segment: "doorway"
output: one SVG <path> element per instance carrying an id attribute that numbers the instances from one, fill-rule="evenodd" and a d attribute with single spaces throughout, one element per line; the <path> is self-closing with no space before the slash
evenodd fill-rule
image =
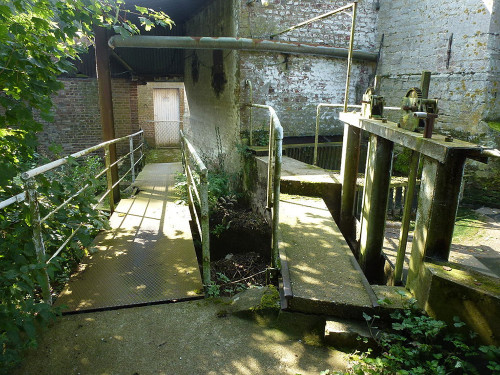
<path id="1" fill-rule="evenodd" d="M 179 132 L 180 128 L 180 100 L 179 89 L 165 88 L 156 88 L 153 90 L 154 108 L 154 118 L 155 140 L 156 147 L 167 147 L 178 146 L 180 142 L 180 136 Z"/>

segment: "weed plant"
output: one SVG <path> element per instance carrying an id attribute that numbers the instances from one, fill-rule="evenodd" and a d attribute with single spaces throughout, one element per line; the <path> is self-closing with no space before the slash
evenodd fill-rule
<path id="1" fill-rule="evenodd" d="M 333 372 L 330 374 L 356 374 L 413 375 L 478 374 L 500 374 L 500 348 L 496 346 L 479 346 L 474 343 L 475 334 L 468 331 L 463 323 L 456 316 L 452 325 L 425 315 L 416 307 L 415 300 L 411 300 L 409 305 L 406 309 L 397 311 L 391 314 L 391 328 L 375 332 L 379 316 L 363 314 L 377 346 L 363 353 L 356 351 L 350 356 L 351 366 L 346 372 Z"/>
<path id="2" fill-rule="evenodd" d="M 104 168 L 98 157 L 94 155 L 81 164 L 73 159 L 58 169 L 37 177 L 37 187 L 41 217 L 46 215 L 87 184 L 88 188 L 44 222 L 42 228 L 47 259 L 53 254 L 70 234 L 83 222 L 81 227 L 65 249 L 46 266 L 45 262 L 38 262 L 32 238 L 32 228 L 33 220 L 27 202 L 12 205 L 0 211 L 0 374 L 6 374 L 20 361 L 22 350 L 37 345 L 37 333 L 55 319 L 59 311 L 41 301 L 40 288 L 44 267 L 47 268 L 52 286 L 63 285 L 72 270 L 88 250 L 96 233 L 107 226 L 106 216 L 92 208 L 98 193 L 105 189 L 103 181 L 93 177 Z M 0 201 L 20 192 L 23 187 L 20 179 L 16 178 L 12 184 L 3 188 L 0 192 Z"/>

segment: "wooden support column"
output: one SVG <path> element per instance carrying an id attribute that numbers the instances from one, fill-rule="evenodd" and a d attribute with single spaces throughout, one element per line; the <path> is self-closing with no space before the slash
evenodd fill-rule
<path id="1" fill-rule="evenodd" d="M 94 27 L 95 43 L 96 67 L 98 85 L 99 101 L 101 119 L 102 127 L 103 141 L 111 140 L 115 138 L 115 134 L 112 97 L 111 77 L 109 63 L 110 65 L 110 56 L 106 29 L 101 27 Z M 116 145 L 112 144 L 109 148 L 109 159 L 111 164 L 115 163 L 117 159 L 116 152 Z M 112 185 L 115 185 L 118 180 L 118 166 L 116 165 L 111 168 Z M 119 202 L 120 196 L 119 184 L 113 190 L 115 203 Z"/>
<path id="2" fill-rule="evenodd" d="M 341 166 L 341 178 L 342 184 L 340 218 L 340 228 L 343 234 L 350 243 L 351 247 L 356 241 L 356 220 L 354 215 L 356 188 L 356 183 L 358 175 L 358 171 L 360 152 L 361 129 L 345 124 L 344 127 L 344 132 L 342 153 Z"/>
<path id="3" fill-rule="evenodd" d="M 423 283 L 418 281 L 425 278 L 424 260 L 428 259 L 447 261 L 449 256 L 455 220 L 458 207 L 460 191 L 466 158 L 464 154 L 450 152 L 444 164 L 424 155 L 421 184 L 418 205 L 418 209 L 413 242 L 407 282 L 406 286 L 413 292 L 418 300 L 425 301 L 427 296 L 425 291 L 420 288 Z"/>
<path id="4" fill-rule="evenodd" d="M 361 223 L 360 252 L 359 262 L 367 278 L 370 282 L 379 282 L 383 275 L 384 260 L 382 254 L 382 250 L 384 239 L 386 214 L 391 177 L 393 153 L 393 142 L 378 136 L 371 134 L 368 152 L 365 177 Z"/>

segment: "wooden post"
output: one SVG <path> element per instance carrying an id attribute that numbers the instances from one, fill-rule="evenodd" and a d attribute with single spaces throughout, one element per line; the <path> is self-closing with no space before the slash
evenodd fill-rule
<path id="1" fill-rule="evenodd" d="M 45 264 L 46 260 L 46 256 L 44 243 L 42 233 L 38 197 L 35 180 L 34 178 L 28 178 L 25 182 L 31 217 L 31 223 L 34 247 L 36 251 L 37 261 L 41 264 Z M 34 272 L 40 272 L 40 277 L 35 278 L 40 281 L 40 285 L 42 292 L 42 297 L 45 303 L 52 304 L 52 298 L 50 290 L 50 282 L 46 267 L 39 270 L 34 270 Z"/>
<path id="2" fill-rule="evenodd" d="M 341 178 L 342 184 L 340 218 L 340 228 L 343 234 L 349 241 L 352 245 L 356 240 L 356 223 L 354 214 L 355 204 L 356 183 L 358 175 L 358 170 L 360 151 L 361 129 L 345 124 L 344 127 L 344 132 L 342 153 L 341 166 Z"/>
<path id="3" fill-rule="evenodd" d="M 372 134 L 370 140 L 366 166 L 361 223 L 360 252 L 360 265 L 369 281 L 374 282 L 382 277 L 384 263 L 382 255 L 382 250 L 384 239 L 386 214 L 391 177 L 393 153 L 393 142 Z"/>
<path id="4" fill-rule="evenodd" d="M 107 43 L 107 36 L 106 29 L 101 27 L 94 28 L 95 42 L 96 67 L 98 86 L 100 112 L 102 127 L 103 141 L 108 141 L 115 138 L 114 120 L 113 111 L 111 80 L 109 65 L 109 47 Z M 116 145 L 112 144 L 109 148 L 109 154 L 111 165 L 117 160 L 116 153 Z M 118 166 L 114 165 L 111 170 L 111 175 L 113 186 L 118 180 Z M 114 189 L 114 202 L 117 203 L 120 198 L 119 184 Z"/>
<path id="5" fill-rule="evenodd" d="M 449 154 L 444 164 L 423 155 L 423 167 L 416 222 L 407 282 L 406 287 L 412 291 L 418 300 L 426 301 L 426 291 L 421 290 L 419 280 L 424 277 L 424 260 L 429 259 L 447 261 L 449 256 L 455 220 L 458 207 L 461 185 L 466 157 L 462 155 Z"/>

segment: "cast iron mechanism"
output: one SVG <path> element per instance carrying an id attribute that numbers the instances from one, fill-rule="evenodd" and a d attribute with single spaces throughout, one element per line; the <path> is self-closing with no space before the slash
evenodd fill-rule
<path id="1" fill-rule="evenodd" d="M 403 114 L 398 125 L 407 130 L 414 131 L 418 131 L 419 128 L 425 128 L 426 122 L 424 118 L 418 116 L 414 116 L 414 112 L 424 112 L 428 114 L 432 114 L 437 116 L 438 110 L 437 99 L 428 99 L 422 98 L 422 93 L 419 88 L 413 87 L 407 93 L 402 102 L 402 106 Z"/>
<path id="2" fill-rule="evenodd" d="M 362 116 L 372 119 L 378 119 L 380 120 L 384 119 L 383 113 L 385 102 L 384 96 L 375 95 L 375 91 L 373 87 L 369 87 L 365 92 L 363 96 L 362 105 Z"/>

